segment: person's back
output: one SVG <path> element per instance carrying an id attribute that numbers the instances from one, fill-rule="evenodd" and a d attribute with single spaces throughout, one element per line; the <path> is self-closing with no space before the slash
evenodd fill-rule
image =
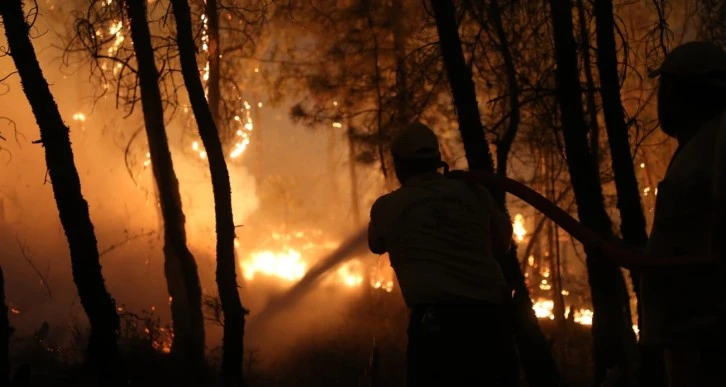
<path id="1" fill-rule="evenodd" d="M 417 175 L 406 181 L 401 188 L 380 198 L 371 209 L 371 220 L 385 242 L 406 302 L 410 306 L 415 305 L 467 300 L 501 303 L 506 290 L 506 283 L 492 251 L 492 239 L 487 237 L 492 235 L 492 218 L 505 218 L 500 214 L 492 213 L 493 201 L 488 193 L 461 180 L 447 178 L 436 172 Z"/>
<path id="2" fill-rule="evenodd" d="M 403 186 L 395 191 L 378 199 L 372 206 L 368 237 L 370 251 L 379 254 L 388 253 L 406 303 L 411 311 L 408 331 L 407 378 L 409 386 L 449 385 L 464 386 L 474 385 L 515 386 L 518 380 L 518 370 L 512 337 L 504 278 L 495 257 L 505 252 L 511 243 L 512 228 L 507 217 L 499 210 L 490 194 L 483 188 L 472 186 L 462 180 L 450 179 L 436 171 L 445 164 L 441 161 L 436 137 L 429 128 L 417 123 L 404 128 L 394 140 L 391 147 L 396 175 Z"/>
<path id="3" fill-rule="evenodd" d="M 658 94 L 658 114 L 661 128 L 664 133 L 677 139 L 679 146 L 658 189 L 653 226 L 646 250 L 647 256 L 659 257 L 707 256 L 711 254 L 712 233 L 713 197 L 716 146 L 722 146 L 717 140 L 726 106 L 726 53 L 714 44 L 707 42 L 690 42 L 675 48 L 665 59 L 660 69 L 660 82 Z M 723 385 L 726 374 L 726 359 L 722 349 L 726 341 L 723 325 L 726 320 L 726 308 L 724 278 L 717 264 L 673 269 L 663 268 L 643 273 L 641 283 L 641 301 L 643 313 L 641 343 L 658 347 L 664 351 L 670 385 L 674 387 Z"/>

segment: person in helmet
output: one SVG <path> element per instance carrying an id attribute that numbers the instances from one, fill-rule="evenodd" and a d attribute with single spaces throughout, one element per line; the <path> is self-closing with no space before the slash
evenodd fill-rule
<path id="1" fill-rule="evenodd" d="M 420 123 L 414 123 L 400 130 L 391 143 L 395 173 L 401 185 L 398 189 L 377 199 L 371 209 L 368 238 L 370 250 L 377 254 L 388 253 L 405 302 L 410 310 L 407 357 L 407 377 L 409 386 L 449 385 L 454 386 L 516 386 L 519 376 L 511 329 L 507 321 L 509 315 L 507 285 L 495 257 L 506 253 L 512 242 L 512 227 L 508 218 L 497 206 L 491 194 L 484 189 L 459 179 L 448 178 L 437 170 L 447 168 L 441 158 L 437 137 L 428 127 Z"/>
<path id="2" fill-rule="evenodd" d="M 658 188 L 652 231 L 645 250 L 646 255 L 654 257 L 704 256 L 710 254 L 709 246 L 713 238 L 726 238 L 712 234 L 712 214 L 714 210 L 712 196 L 717 138 L 726 105 L 726 54 L 720 47 L 708 42 L 697 41 L 684 44 L 671 51 L 664 60 L 659 71 L 658 115 L 662 131 L 677 140 L 678 147 Z M 722 270 L 715 264 L 711 266 L 700 266 L 644 272 L 641 279 L 641 302 L 643 317 L 640 333 L 642 344 L 660 347 L 664 352 L 667 375 L 671 386 L 707 386 L 726 385 L 726 331 L 725 327 L 726 291 Z"/>

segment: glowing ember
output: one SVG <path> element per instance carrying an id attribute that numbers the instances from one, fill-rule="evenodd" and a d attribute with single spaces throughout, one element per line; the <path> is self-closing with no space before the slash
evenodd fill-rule
<path id="1" fill-rule="evenodd" d="M 523 241 L 524 237 L 527 233 L 527 232 L 524 226 L 524 219 L 522 215 L 520 214 L 516 214 L 514 220 L 513 227 L 513 231 L 515 235 L 518 242 L 519 242 Z"/>
<path id="2" fill-rule="evenodd" d="M 19 315 L 21 313 L 19 309 L 15 307 L 10 307 L 10 310 L 12 314 Z"/>

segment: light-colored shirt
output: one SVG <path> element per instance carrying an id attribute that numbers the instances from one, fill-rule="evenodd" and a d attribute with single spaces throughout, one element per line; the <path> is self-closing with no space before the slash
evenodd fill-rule
<path id="1" fill-rule="evenodd" d="M 414 176 L 398 189 L 379 198 L 372 207 L 369 229 L 369 244 L 372 251 L 379 254 L 388 252 L 406 304 L 410 307 L 422 304 L 475 301 L 502 303 L 506 290 L 506 282 L 492 251 L 493 244 L 511 243 L 511 226 L 506 215 L 500 211 L 491 195 L 483 188 L 472 186 L 463 180 L 448 178 L 438 173 L 429 173 Z M 494 240 L 492 235 L 500 235 L 499 240 Z"/>
<path id="2" fill-rule="evenodd" d="M 711 235 L 712 199 L 711 194 L 715 161 L 715 145 L 720 123 L 720 116 L 706 124 L 678 151 L 671 163 L 662 182 L 658 186 L 654 221 L 651 234 L 646 249 L 646 254 L 656 257 L 703 256 L 709 254 L 709 240 Z M 643 326 L 640 333 L 643 341 L 666 346 L 695 345 L 709 344 L 724 330 L 720 323 L 726 310 L 725 286 L 720 268 L 714 265 L 654 271 L 644 274 L 641 279 L 641 298 L 643 313 Z"/>

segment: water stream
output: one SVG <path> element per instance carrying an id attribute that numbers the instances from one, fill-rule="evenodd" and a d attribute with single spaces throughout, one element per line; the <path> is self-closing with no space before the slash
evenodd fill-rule
<path id="1" fill-rule="evenodd" d="M 249 329 L 252 330 L 259 325 L 264 323 L 280 312 L 288 309 L 305 295 L 328 273 L 342 263 L 362 253 L 367 252 L 367 227 L 363 227 L 347 239 L 334 251 L 318 262 L 308 270 L 306 274 L 294 285 L 284 293 L 270 300 L 259 313 L 250 319 L 249 324 Z"/>

